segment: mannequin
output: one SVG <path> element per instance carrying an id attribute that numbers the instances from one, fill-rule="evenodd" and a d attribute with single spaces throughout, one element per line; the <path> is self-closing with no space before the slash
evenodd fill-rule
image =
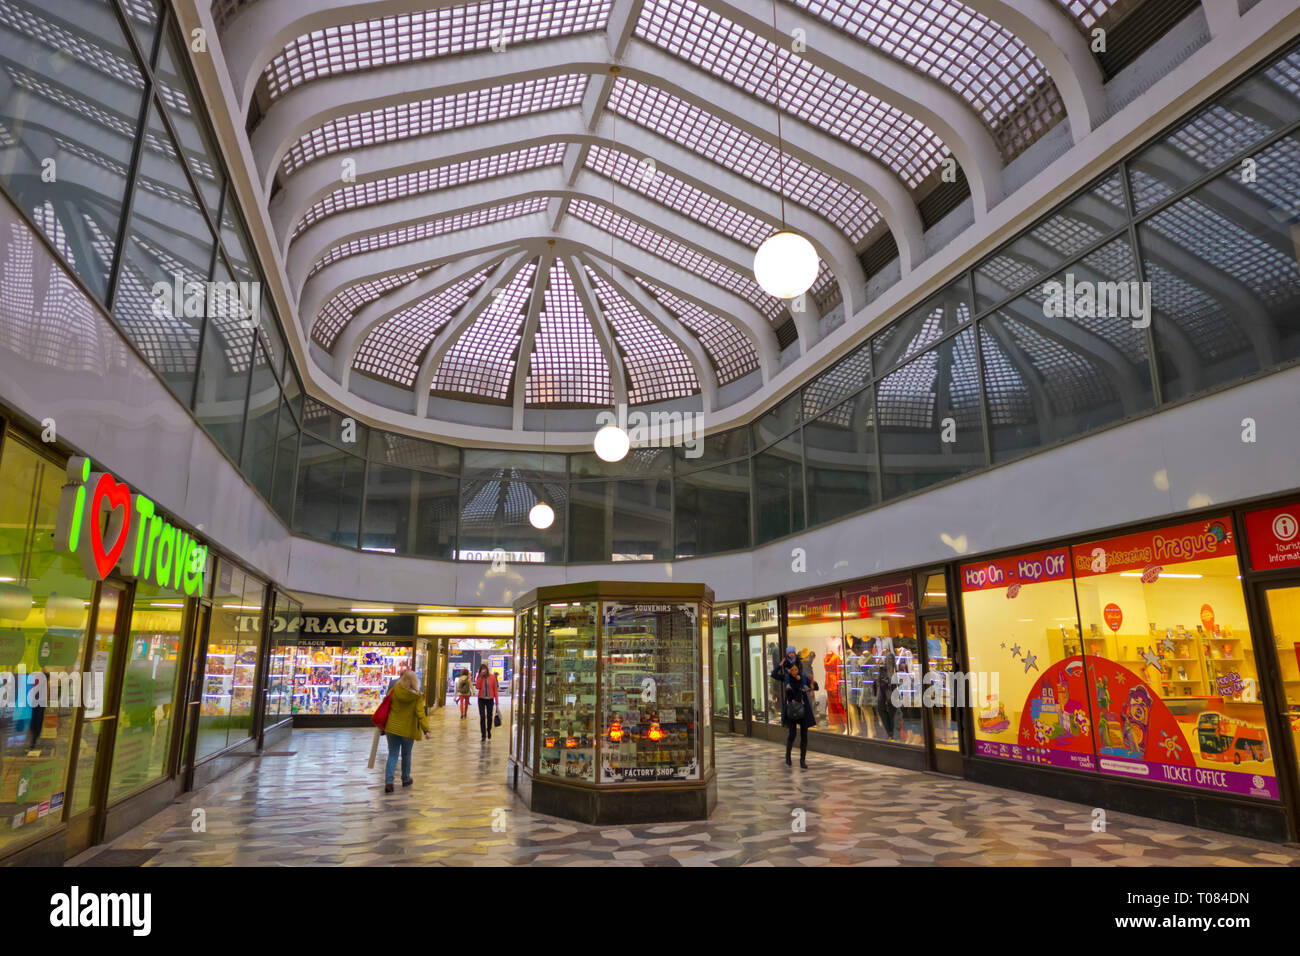
<path id="1" fill-rule="evenodd" d="M 859 710 L 862 694 L 862 682 L 863 676 L 861 668 L 862 658 L 860 652 L 860 641 L 850 634 L 845 641 L 849 649 L 845 665 L 845 677 L 848 684 L 846 714 L 849 735 L 858 736 L 860 723 Z"/>
<path id="2" fill-rule="evenodd" d="M 828 705 L 828 729 L 842 733 L 846 722 L 846 718 L 842 694 L 842 661 L 837 652 L 832 649 L 827 651 L 823 660 L 826 674 L 825 683 Z"/>

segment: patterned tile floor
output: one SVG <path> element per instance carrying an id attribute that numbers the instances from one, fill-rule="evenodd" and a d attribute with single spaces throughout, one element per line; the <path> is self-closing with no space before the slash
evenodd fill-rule
<path id="1" fill-rule="evenodd" d="M 596 828 L 529 812 L 505 785 L 507 739 L 480 742 L 476 715 L 462 722 L 452 709 L 433 714 L 434 738 L 415 745 L 414 786 L 387 796 L 382 790 L 383 743 L 375 771 L 366 769 L 370 730 L 298 730 L 276 750 L 296 752 L 291 756 L 263 756 L 162 812 L 109 845 L 111 850 L 156 850 L 147 866 L 426 864 L 430 865 L 862 865 L 1300 865 L 1300 849 L 1110 813 L 1105 834 L 1091 831 L 1091 809 L 1082 805 L 813 753 L 808 771 L 786 768 L 778 745 L 728 736 L 718 739 L 719 805 L 709 821 Z M 206 833 L 192 832 L 192 809 L 206 810 Z M 806 832 L 794 832 L 795 810 L 805 811 Z M 103 848 L 94 848 L 71 863 L 85 863 Z M 504 811 L 505 831 L 493 829 Z"/>

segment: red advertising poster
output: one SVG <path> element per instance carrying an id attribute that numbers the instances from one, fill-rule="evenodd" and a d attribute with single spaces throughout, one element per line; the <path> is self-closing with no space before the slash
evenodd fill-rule
<path id="1" fill-rule="evenodd" d="M 1251 566 L 1254 570 L 1265 571 L 1286 568 L 1300 567 L 1300 502 L 1290 505 L 1259 511 L 1247 513 L 1245 519 Z"/>
<path id="2" fill-rule="evenodd" d="M 1235 554 L 1231 523 L 1227 516 L 1076 545 L 1072 549 L 1074 575 L 1080 578 L 1118 572 L 1142 572 L 1144 582 L 1156 581 L 1163 566 Z"/>
<path id="3" fill-rule="evenodd" d="M 843 606 L 846 617 L 866 618 L 884 615 L 912 615 L 914 606 L 914 591 L 910 575 L 850 584 L 845 587 L 843 593 Z"/>
<path id="4" fill-rule="evenodd" d="M 961 569 L 961 586 L 963 591 L 976 591 L 994 588 L 1010 588 L 1015 585 L 1014 591 L 1018 594 L 1019 586 L 1053 580 L 1068 579 L 1071 575 L 1067 548 L 1059 548 L 1053 550 L 1038 552 L 965 565 Z M 1008 597 L 1014 597 L 1014 593 L 1008 593 Z"/>
<path id="5" fill-rule="evenodd" d="M 1087 695 L 1087 682 L 1081 658 L 1073 657 L 1050 665 L 1033 685 L 1020 716 L 1016 744 L 989 743 L 979 742 L 978 752 L 1028 762 L 1090 770 L 1095 769 Z M 990 716 L 981 714 L 978 719 L 982 731 L 994 730 Z"/>

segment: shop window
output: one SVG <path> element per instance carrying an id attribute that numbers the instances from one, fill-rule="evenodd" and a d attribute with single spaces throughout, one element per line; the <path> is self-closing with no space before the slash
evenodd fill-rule
<path id="1" fill-rule="evenodd" d="M 964 565 L 959 570 L 969 672 L 955 689 L 961 694 L 956 703 L 970 708 L 974 715 L 975 754 L 1011 760 L 1089 770 L 1095 769 L 1091 730 L 1092 714 L 1067 547 Z"/>
<path id="2" fill-rule="evenodd" d="M 293 692 L 293 647 L 299 639 L 301 624 L 301 604 L 281 593 L 277 593 L 274 618 L 264 727 L 269 727 L 292 714 L 291 708 Z"/>
<path id="3" fill-rule="evenodd" d="M 714 611 L 712 626 L 711 655 L 708 660 L 709 667 L 706 676 L 711 682 L 713 712 L 715 716 L 725 719 L 729 717 L 728 703 L 727 676 L 730 670 L 728 660 L 728 622 L 726 608 Z"/>
<path id="4" fill-rule="evenodd" d="M 247 738 L 252 732 L 252 704 L 255 692 L 265 584 L 226 561 L 220 561 L 216 575 L 201 698 L 196 759 L 201 759 Z"/>
<path id="5" fill-rule="evenodd" d="M 0 709 L 0 853 L 15 843 L 48 830 L 62 818 L 77 702 L 68 683 L 73 674 L 80 674 L 92 589 L 75 556 L 53 552 L 54 528 L 64 469 L 25 447 L 11 435 L 5 438 L 0 466 L 0 682 L 0 693 L 6 697 Z M 77 780 L 78 793 L 90 781 Z"/>
<path id="6" fill-rule="evenodd" d="M 1131 779 L 1191 786 L 1216 792 L 1277 798 L 1278 792 L 1253 639 L 1249 629 L 1231 520 L 1225 516 L 1074 546 L 1071 550 L 1087 665 L 1094 739 L 1100 772 Z"/>
<path id="7" fill-rule="evenodd" d="M 541 656 L 545 671 L 539 676 L 542 684 L 541 741 L 539 773 L 589 783 L 595 781 L 597 643 L 596 638 L 596 604 L 575 602 L 545 604 L 540 610 L 544 635 Z"/>
<path id="8" fill-rule="evenodd" d="M 787 596 L 787 643 L 796 649 L 802 673 L 818 684 L 818 689 L 811 695 L 814 708 L 815 730 L 842 734 L 848 732 L 844 702 L 844 652 L 840 593 L 838 589 L 823 589 Z M 780 685 L 768 674 L 764 683 L 776 685 L 777 700 L 781 702 Z M 780 720 L 779 708 L 775 719 Z M 782 648 L 781 657 L 786 655 Z"/>
<path id="9" fill-rule="evenodd" d="M 109 789 L 109 803 L 164 777 L 175 717 L 179 654 L 185 613 L 185 600 L 182 594 L 142 581 L 137 583 L 132 609 Z"/>
<path id="10" fill-rule="evenodd" d="M 943 573 L 924 575 L 924 586 L 921 604 L 922 609 L 946 607 L 947 601 L 946 585 Z"/>
<path id="11" fill-rule="evenodd" d="M 752 719 L 760 723 L 771 723 L 780 721 L 780 703 L 778 686 L 769 676 L 779 664 L 784 651 L 780 644 L 779 625 L 779 606 L 776 598 L 771 600 L 747 602 L 745 615 L 748 644 L 747 665 L 749 669 L 750 704 Z"/>
<path id="12" fill-rule="evenodd" d="M 602 697 L 604 709 L 600 725 L 601 782 L 617 783 L 699 779 L 703 771 L 696 759 L 701 713 L 695 690 L 699 665 L 700 641 L 706 622 L 699 621 L 700 604 L 640 605 L 634 603 L 604 602 L 601 607 L 603 644 Z M 711 752 L 712 714 L 706 714 L 711 735 L 705 742 Z M 653 694 L 647 695 L 647 686 L 653 686 Z"/>
<path id="13" fill-rule="evenodd" d="M 924 743 L 922 715 L 923 693 L 920 650 L 916 632 L 914 588 L 910 577 L 890 577 L 846 586 L 843 593 L 844 662 L 843 679 L 839 683 L 839 705 L 844 715 L 843 733 L 858 737 L 920 746 Z"/>

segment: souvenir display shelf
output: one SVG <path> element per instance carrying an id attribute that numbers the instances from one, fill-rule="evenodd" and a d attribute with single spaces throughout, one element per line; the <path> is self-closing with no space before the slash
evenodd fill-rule
<path id="1" fill-rule="evenodd" d="M 596 824 L 705 819 L 715 804 L 709 627 L 713 592 L 703 584 L 650 584 L 619 582 L 594 582 L 534 589 L 513 605 L 521 625 L 519 674 L 513 704 L 509 781 L 533 810 Z"/>
<path id="2" fill-rule="evenodd" d="M 284 655 L 283 665 L 277 665 L 270 689 L 271 694 L 287 698 L 296 726 L 364 726 L 380 703 L 387 689 L 405 668 L 414 666 L 417 656 L 416 641 L 410 639 L 402 641 L 302 641 L 274 646 L 273 655 Z"/>

